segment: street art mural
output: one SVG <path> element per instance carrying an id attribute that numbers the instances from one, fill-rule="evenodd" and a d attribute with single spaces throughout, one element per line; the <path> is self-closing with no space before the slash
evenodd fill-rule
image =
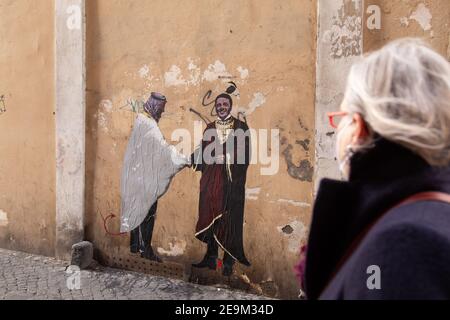
<path id="1" fill-rule="evenodd" d="M 94 194 L 91 207 L 99 228 L 106 229 L 94 234 L 98 248 L 99 260 L 106 265 L 117 268 L 187 280 L 198 284 L 227 286 L 275 296 L 284 290 L 281 286 L 284 280 L 277 278 L 281 267 L 275 262 L 292 259 L 292 266 L 296 262 L 300 243 L 306 238 L 307 230 L 304 217 L 311 206 L 308 192 L 298 192 L 287 186 L 310 183 L 310 164 L 308 152 L 313 150 L 308 118 L 292 106 L 295 96 L 288 82 L 272 83 L 269 73 L 261 73 L 259 67 L 230 62 L 228 66 L 213 57 L 207 64 L 199 59 L 188 58 L 186 63 L 160 65 L 156 62 L 135 61 L 113 70 L 114 75 L 126 77 L 101 94 L 92 91 L 90 100 L 99 108 L 92 109 L 91 122 L 95 163 L 91 166 L 99 178 L 91 180 Z M 284 99 L 287 95 L 291 97 L 282 108 L 275 103 Z M 268 259 L 265 254 L 272 256 L 279 260 Z"/>
<path id="2" fill-rule="evenodd" d="M 174 146 L 167 143 L 158 125 L 160 119 L 165 110 L 167 99 L 163 94 L 154 92 L 145 103 L 130 99 L 126 106 L 137 114 L 124 157 L 121 179 L 121 217 L 120 233 L 116 234 L 108 231 L 106 223 L 111 216 L 104 219 L 105 228 L 110 235 L 130 235 L 130 252 L 152 261 L 163 262 L 152 247 L 152 237 L 157 213 L 158 201 L 167 191 L 174 176 L 183 169 L 189 167 L 195 172 L 201 173 L 199 203 L 195 237 L 206 244 L 206 252 L 202 261 L 192 264 L 196 268 L 207 268 L 215 270 L 223 263 L 222 274 L 229 277 L 232 273 L 234 264 L 238 262 L 245 266 L 251 266 L 244 252 L 243 239 L 243 231 L 246 177 L 251 155 L 250 148 L 250 134 L 245 115 L 239 112 L 237 117 L 232 116 L 233 97 L 238 95 L 237 85 L 230 81 L 226 90 L 219 94 L 211 101 L 212 90 L 208 91 L 202 99 L 203 107 L 213 106 L 209 116 L 217 118 L 212 121 L 204 114 L 191 108 L 190 110 L 206 123 L 206 127 L 200 144 L 189 157 L 178 152 Z M 219 248 L 223 253 L 223 258 L 219 260 Z"/>

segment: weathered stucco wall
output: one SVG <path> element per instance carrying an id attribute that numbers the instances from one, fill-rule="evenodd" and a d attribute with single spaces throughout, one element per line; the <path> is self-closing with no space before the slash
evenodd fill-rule
<path id="1" fill-rule="evenodd" d="M 365 27 L 364 42 L 364 48 L 366 52 L 377 49 L 388 42 L 395 39 L 403 37 L 420 37 L 428 42 L 439 52 L 450 59 L 450 1 L 446 0 L 408 0 L 400 1 L 378 0 L 365 0 L 366 8 L 372 5 L 377 5 L 381 10 L 381 28 L 370 30 Z M 366 15 L 371 16 L 372 12 Z"/>
<path id="2" fill-rule="evenodd" d="M 124 153 L 135 115 L 128 104 L 130 99 L 147 99 L 151 91 L 163 92 L 169 100 L 160 126 L 167 140 L 175 128 L 187 128 L 192 134 L 194 121 L 201 120 L 188 110 L 190 107 L 208 115 L 210 108 L 201 107 L 202 96 L 210 89 L 217 95 L 227 88 L 226 82 L 232 80 L 239 86 L 240 98 L 235 98 L 234 110 L 247 109 L 249 127 L 256 129 L 280 129 L 280 165 L 278 173 L 272 176 L 261 176 L 260 165 L 251 165 L 247 177 L 247 196 L 245 208 L 244 241 L 246 253 L 252 264 L 250 268 L 238 267 L 236 272 L 256 285 L 269 284 L 282 297 L 296 297 L 298 293 L 293 267 L 298 258 L 298 248 L 306 239 L 311 210 L 314 152 L 314 109 L 316 5 L 315 1 L 198 1 L 123 1 L 100 0 L 87 2 L 87 153 L 86 158 L 87 236 L 102 253 L 126 257 L 130 238 L 106 235 L 101 215 L 120 214 L 120 175 Z M 194 236 L 197 219 L 200 175 L 186 169 L 176 176 L 168 192 L 159 202 L 153 245 L 163 259 L 189 265 L 203 258 L 205 247 Z M 119 231 L 119 219 L 109 222 L 109 229 Z"/>
<path id="3" fill-rule="evenodd" d="M 397 1 L 381 0 L 319 0 L 318 34 L 316 92 L 316 120 L 315 124 L 316 138 L 316 160 L 315 173 L 316 189 L 322 177 L 337 178 L 341 177 L 335 157 L 335 133 L 330 127 L 325 115 L 326 111 L 334 111 L 339 109 L 346 83 L 345 79 L 352 64 L 361 54 L 377 49 L 395 39 L 403 37 L 421 37 L 442 54 L 450 59 L 450 0 L 434 0 L 430 1 L 410 0 Z"/>
<path id="4" fill-rule="evenodd" d="M 17 0 L 0 0 L 0 7 L 0 88 L 0 96 L 4 94 L 5 112 L 0 114 L 0 247 L 49 255 L 54 255 L 55 225 L 55 146 L 54 121 L 54 67 L 53 52 L 54 46 L 53 1 Z"/>

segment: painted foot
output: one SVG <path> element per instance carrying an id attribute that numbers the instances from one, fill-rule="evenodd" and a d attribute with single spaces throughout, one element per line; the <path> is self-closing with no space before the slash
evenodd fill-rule
<path id="1" fill-rule="evenodd" d="M 224 264 L 223 267 L 222 275 L 226 277 L 230 277 L 233 273 L 233 266 L 228 265 Z"/>
<path id="2" fill-rule="evenodd" d="M 146 251 L 148 252 L 141 253 L 141 257 L 151 261 L 155 261 L 156 262 L 161 263 L 163 262 L 161 258 L 158 256 L 151 250 L 152 251 Z"/>
<path id="3" fill-rule="evenodd" d="M 193 267 L 198 268 L 208 268 L 212 270 L 216 270 L 217 266 L 217 259 L 214 257 L 205 257 L 202 261 L 196 264 L 192 264 Z"/>
<path id="4" fill-rule="evenodd" d="M 139 248 L 135 247 L 130 247 L 130 253 L 135 254 L 139 253 L 139 251 L 140 253 Z"/>

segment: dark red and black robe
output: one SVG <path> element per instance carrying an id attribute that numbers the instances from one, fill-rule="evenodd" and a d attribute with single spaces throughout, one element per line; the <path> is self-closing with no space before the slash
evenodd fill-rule
<path id="1" fill-rule="evenodd" d="M 215 133 L 207 142 L 204 134 L 201 147 L 201 153 L 195 152 L 192 157 L 195 170 L 203 172 L 200 183 L 199 216 L 196 228 L 196 237 L 206 243 L 215 240 L 222 249 L 237 261 L 249 267 L 250 263 L 246 258 L 243 245 L 243 231 L 246 175 L 250 160 L 250 137 L 247 124 L 233 117 L 233 133 L 229 134 L 228 139 L 234 139 L 233 147 L 226 143 L 220 144 L 218 138 L 216 130 L 216 122 L 209 123 L 205 131 L 212 128 Z M 230 155 L 228 163 L 219 163 L 207 164 L 205 160 L 205 148 L 212 143 L 219 143 L 218 151 L 226 156 L 227 150 Z M 237 136 L 245 132 L 248 134 L 243 138 Z M 235 161 L 230 163 L 231 156 Z M 203 161 L 199 161 L 199 154 Z M 245 157 L 241 154 L 245 152 Z"/>

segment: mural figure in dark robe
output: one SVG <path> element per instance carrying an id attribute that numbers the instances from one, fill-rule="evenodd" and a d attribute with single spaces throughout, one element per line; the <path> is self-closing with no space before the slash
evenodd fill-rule
<path id="1" fill-rule="evenodd" d="M 191 162 L 194 170 L 202 172 L 200 184 L 199 215 L 196 227 L 196 238 L 207 244 L 206 254 L 201 262 L 192 265 L 193 267 L 202 268 L 216 269 L 219 248 L 223 249 L 223 275 L 228 276 L 232 275 L 234 265 L 236 261 L 246 266 L 250 266 L 250 262 L 246 258 L 243 245 L 243 231 L 246 177 L 250 159 L 250 138 L 247 124 L 231 115 L 233 103 L 231 96 L 225 93 L 218 96 L 215 100 L 215 109 L 218 117 L 216 121 L 208 124 L 203 136 L 201 146 L 191 155 Z"/>

